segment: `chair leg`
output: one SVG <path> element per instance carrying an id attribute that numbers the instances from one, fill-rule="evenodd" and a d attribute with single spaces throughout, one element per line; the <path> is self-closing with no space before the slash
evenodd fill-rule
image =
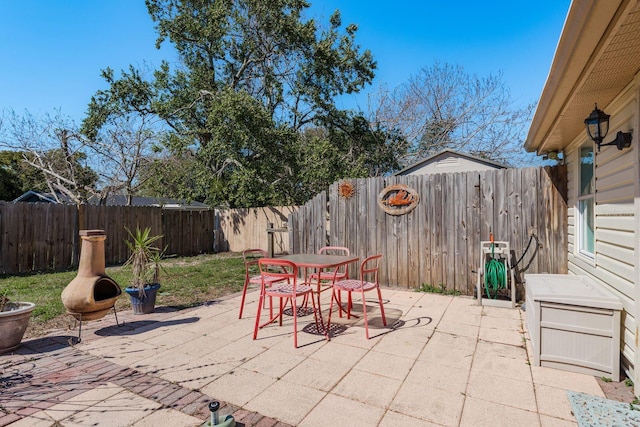
<path id="1" fill-rule="evenodd" d="M 348 311 L 350 314 L 350 309 L 351 309 L 353 305 L 352 296 L 351 292 L 349 292 L 348 295 L 348 303 L 347 301 L 348 307 Z"/>
<path id="2" fill-rule="evenodd" d="M 257 339 L 258 330 L 260 326 L 260 318 L 263 300 L 264 300 L 264 293 L 262 289 L 260 294 L 257 312 L 256 319 L 256 321 L 254 329 L 253 340 Z"/>
<path id="3" fill-rule="evenodd" d="M 365 294 L 363 289 L 361 292 L 362 299 L 363 313 L 363 314 L 365 326 L 366 338 L 369 339 L 368 323 L 367 312 Z"/>
<path id="4" fill-rule="evenodd" d="M 380 288 L 378 287 L 377 291 L 378 293 L 378 297 L 381 313 L 383 321 L 383 325 L 385 326 L 387 325 L 385 313 L 382 300 Z"/>
<path id="5" fill-rule="evenodd" d="M 298 347 L 297 340 L 297 310 L 296 301 L 296 297 L 295 295 L 290 299 L 292 300 L 293 312 L 294 335 L 294 347 L 296 348 Z"/>
<path id="6" fill-rule="evenodd" d="M 315 302 L 312 297 L 313 308 L 314 312 L 314 316 L 316 323 L 316 327 L 318 328 L 317 323 L 318 325 L 318 314 L 317 314 L 320 309 L 320 306 L 316 306 Z M 328 342 L 329 340 L 329 328 L 327 325 L 326 329 L 323 323 L 321 323 L 321 324 L 326 338 Z M 329 314 L 330 316 L 330 311 Z"/>
<path id="7" fill-rule="evenodd" d="M 326 332 L 327 339 L 329 339 L 329 335 L 331 318 L 334 299 L 336 299 L 335 291 L 336 290 L 332 289 L 332 295 L 329 310 L 327 324 L 325 334 Z M 338 290 L 338 295 L 337 299 L 339 299 L 340 294 Z M 340 315 L 340 306 L 338 307 L 338 311 Z M 338 305 L 341 305 L 339 301 L 337 301 Z"/>
<path id="8" fill-rule="evenodd" d="M 269 299 L 269 314 L 270 318 L 273 318 L 273 298 L 270 294 Z"/>
<path id="9" fill-rule="evenodd" d="M 246 295 L 248 284 L 248 280 L 245 279 L 242 296 L 240 307 L 239 315 L 239 319 L 243 318 L 242 317 L 243 311 Z"/>

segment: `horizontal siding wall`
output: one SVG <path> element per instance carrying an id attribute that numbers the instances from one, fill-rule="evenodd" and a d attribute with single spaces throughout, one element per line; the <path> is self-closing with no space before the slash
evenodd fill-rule
<path id="1" fill-rule="evenodd" d="M 579 188 L 579 146 L 566 153 L 568 192 L 568 260 L 570 273 L 590 276 L 603 286 L 610 290 L 621 300 L 624 310 L 622 314 L 621 347 L 624 365 L 628 373 L 632 373 L 635 354 L 636 305 L 635 296 L 637 257 L 635 249 L 637 222 L 634 197 L 635 187 L 637 147 L 620 151 L 611 146 L 603 147 L 599 153 L 596 148 L 595 168 L 596 189 L 595 202 L 595 258 L 590 259 L 578 253 L 577 240 L 578 227 L 577 220 L 577 192 Z M 607 112 L 612 115 L 611 128 L 605 141 L 611 140 L 619 130 L 626 131 L 632 128 L 635 99 L 627 99 L 626 103 L 615 108 L 606 107 Z M 586 135 L 579 143 L 587 143 Z M 634 137 L 633 144 L 638 144 Z"/>

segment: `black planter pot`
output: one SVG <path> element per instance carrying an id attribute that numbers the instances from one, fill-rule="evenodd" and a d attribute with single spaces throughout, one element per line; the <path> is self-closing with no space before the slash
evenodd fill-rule
<path id="1" fill-rule="evenodd" d="M 138 288 L 125 287 L 125 291 L 130 297 L 131 302 L 134 314 L 148 314 L 154 312 L 157 293 L 161 286 L 160 284 L 152 284 L 144 287 L 144 297 L 140 298 L 139 292 Z"/>

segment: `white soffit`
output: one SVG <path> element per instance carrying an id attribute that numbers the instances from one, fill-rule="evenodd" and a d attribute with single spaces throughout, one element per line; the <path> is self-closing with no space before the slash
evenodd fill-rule
<path id="1" fill-rule="evenodd" d="M 536 151 L 540 154 L 565 148 L 585 129 L 584 120 L 594 108 L 595 102 L 602 110 L 633 80 L 640 67 L 640 0 L 574 0 L 571 5 L 548 77 L 524 145 L 528 151 Z"/>

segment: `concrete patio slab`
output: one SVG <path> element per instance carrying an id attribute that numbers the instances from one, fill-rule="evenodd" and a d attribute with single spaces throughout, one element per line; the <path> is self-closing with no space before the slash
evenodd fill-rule
<path id="1" fill-rule="evenodd" d="M 535 391 L 538 410 L 541 415 L 546 415 L 570 421 L 576 421 L 567 395 L 567 390 L 561 389 L 540 384 L 538 384 Z"/>
<path id="2" fill-rule="evenodd" d="M 238 368 L 231 371 L 227 374 L 215 380 L 206 386 L 202 388 L 202 392 L 206 394 L 228 402 L 236 402 L 237 405 L 243 407 L 250 401 L 274 384 L 279 379 L 242 368 Z"/>
<path id="3" fill-rule="evenodd" d="M 427 384 L 431 386 L 452 392 L 461 394 L 466 392 L 469 375 L 469 371 L 438 363 L 417 360 L 411 371 L 406 377 L 405 382 L 413 383 L 418 385 Z"/>
<path id="4" fill-rule="evenodd" d="M 378 425 L 385 412 L 383 408 L 375 408 L 368 404 L 363 403 L 347 398 L 336 395 L 330 394 L 317 405 L 299 424 L 300 427 L 305 427 L 327 426 L 331 425 L 336 426 L 346 425 L 356 427 L 365 427 Z"/>
<path id="5" fill-rule="evenodd" d="M 455 426 L 459 425 L 461 415 L 465 400 L 465 396 L 462 393 L 452 392 L 436 388 L 426 383 L 420 384 L 405 382 L 400 389 L 389 409 L 416 418 L 445 426 Z"/>
<path id="6" fill-rule="evenodd" d="M 318 333 L 312 315 L 298 317 L 299 348 L 294 348 L 292 316 L 284 316 L 282 327 L 272 324 L 260 329 L 257 341 L 252 339 L 258 294 L 250 291 L 244 319 L 238 319 L 239 294 L 184 311 L 161 307 L 147 316 L 119 313 L 126 325 L 118 327 L 111 316 L 85 325 L 81 344 L 68 346 L 74 331 L 58 331 L 50 336 L 25 341 L 16 354 L 1 355 L 0 427 L 108 425 L 128 426 L 167 425 L 200 426 L 209 416 L 207 405 L 212 400 L 222 401 L 221 415 L 233 414 L 241 426 L 331 426 L 343 424 L 369 426 L 513 426 L 576 426 L 566 395 L 567 389 L 597 396 L 606 395 L 595 377 L 530 365 L 531 352 L 520 309 L 481 307 L 472 298 L 422 293 L 396 289 L 382 289 L 389 325 L 383 326 L 374 298 L 367 301 L 372 339 L 366 340 L 362 317 L 341 320 L 334 312 L 331 340 Z M 326 320 L 329 300 L 326 292 L 322 303 Z M 355 304 L 353 313 L 361 317 L 362 313 Z"/>
<path id="7" fill-rule="evenodd" d="M 311 412 L 327 394 L 318 390 L 309 387 L 303 386 L 283 380 L 278 380 L 250 401 L 244 407 L 247 409 L 295 426 L 299 425 L 309 412 Z"/>
<path id="8" fill-rule="evenodd" d="M 575 421 L 569 421 L 553 417 L 548 416 L 543 414 L 540 414 L 541 427 L 577 427 L 578 423 Z"/>
<path id="9" fill-rule="evenodd" d="M 539 415 L 535 412 L 529 411 L 511 406 L 472 397 L 467 397 L 460 425 L 462 427 L 482 427 L 505 426 L 535 426 L 540 425 Z"/>
<path id="10" fill-rule="evenodd" d="M 336 386 L 331 393 L 372 406 L 379 407 L 383 409 L 389 406 L 401 385 L 403 381 L 368 372 L 361 371 L 354 369 L 347 374 Z M 368 386 L 363 387 L 364 383 Z"/>
<path id="11" fill-rule="evenodd" d="M 335 388 L 338 383 L 349 373 L 351 366 L 343 364 L 336 364 L 314 359 L 308 358 L 284 375 L 283 379 L 300 385 L 304 385 L 321 391 L 328 392 Z"/>
<path id="12" fill-rule="evenodd" d="M 605 397 L 603 392 L 598 383 L 595 377 L 583 374 L 576 373 L 542 367 L 531 366 L 532 377 L 535 384 L 540 384 L 567 390 L 581 392 L 601 397 Z"/>
<path id="13" fill-rule="evenodd" d="M 477 372 L 472 371 L 470 375 L 466 394 L 468 396 L 483 400 L 488 402 L 510 406 L 529 411 L 536 412 L 537 410 L 533 383 L 529 381 L 524 381 L 503 377 L 496 376 L 492 373 Z"/>
<path id="14" fill-rule="evenodd" d="M 439 427 L 440 425 L 408 416 L 400 413 L 389 410 L 385 414 L 382 420 L 378 425 L 380 427 L 395 427 L 399 426 L 408 427 Z"/>

